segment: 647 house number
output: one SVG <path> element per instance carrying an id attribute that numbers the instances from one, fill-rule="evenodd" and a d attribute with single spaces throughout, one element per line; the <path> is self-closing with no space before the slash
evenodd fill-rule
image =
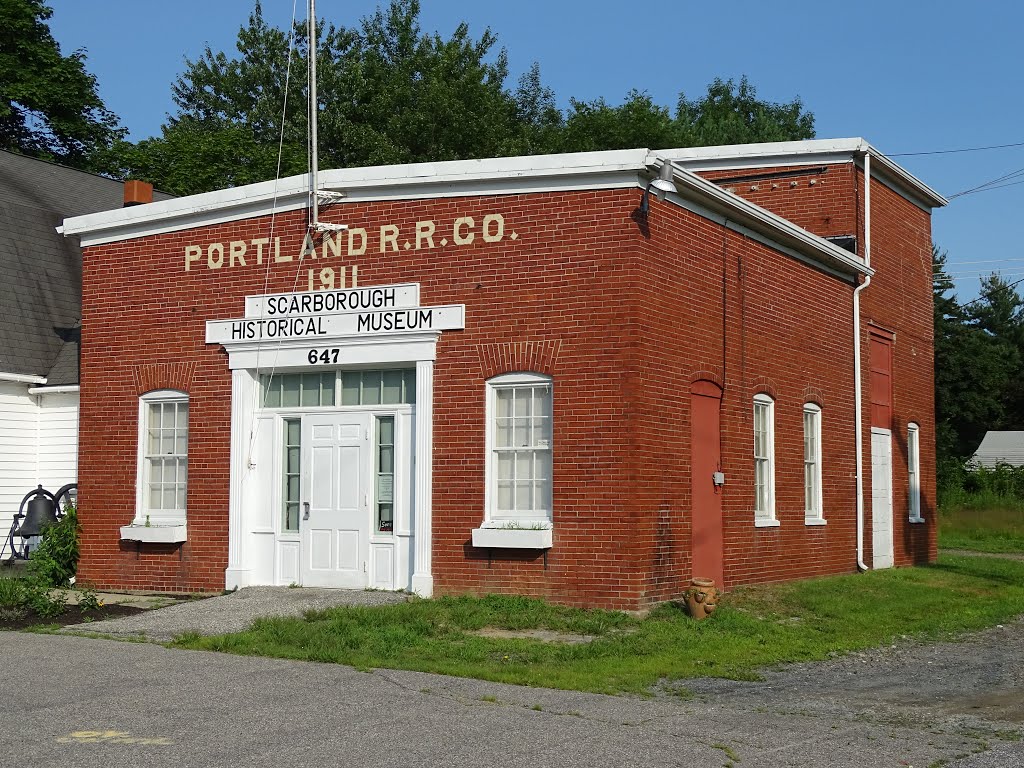
<path id="1" fill-rule="evenodd" d="M 333 348 L 321 349 L 311 348 L 307 354 L 307 359 L 310 364 L 338 364 L 340 355 L 340 348 Z"/>

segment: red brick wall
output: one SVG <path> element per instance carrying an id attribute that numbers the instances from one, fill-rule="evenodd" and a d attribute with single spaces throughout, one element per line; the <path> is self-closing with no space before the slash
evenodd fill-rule
<path id="1" fill-rule="evenodd" d="M 687 395 L 692 381 L 705 378 L 722 386 L 722 469 L 727 477 L 722 493 L 726 586 L 848 571 L 856 568 L 855 539 L 852 326 L 852 283 L 811 268 L 723 226 L 689 214 L 673 216 L 664 205 L 652 210 L 640 301 L 643 328 L 637 388 L 642 438 L 641 456 L 646 480 L 637 486 L 645 554 L 641 562 L 648 587 L 646 601 L 674 597 L 690 574 L 690 426 Z M 753 396 L 762 391 L 775 399 L 776 527 L 755 528 L 753 505 Z M 803 463 L 803 405 L 811 400 L 822 407 L 823 508 L 827 526 L 805 526 Z"/>
<path id="2" fill-rule="evenodd" d="M 861 295 L 863 375 L 863 388 L 867 392 L 867 335 L 873 326 L 895 334 L 893 367 L 894 385 L 893 452 L 894 552 L 897 566 L 933 560 L 936 556 L 933 327 L 931 281 L 931 215 L 877 179 L 871 183 L 871 265 L 877 272 Z M 766 168 L 707 172 L 700 175 L 715 179 L 778 171 L 806 171 L 798 176 L 724 183 L 724 187 L 822 236 L 857 234 L 858 255 L 864 256 L 864 175 L 860 169 L 849 163 L 840 165 Z M 911 421 L 920 425 L 921 511 L 925 524 L 909 524 L 906 429 Z M 864 408 L 865 562 L 871 564 L 871 481 L 870 412 Z M 813 170 L 825 167 L 827 172 L 817 175 Z"/>
<path id="3" fill-rule="evenodd" d="M 422 304 L 466 303 L 466 330 L 442 333 L 435 370 L 433 566 L 436 592 L 524 592 L 565 603 L 634 608 L 678 594 L 689 575 L 688 394 L 691 380 L 707 375 L 724 384 L 723 417 L 727 582 L 735 584 L 853 569 L 852 375 L 850 309 L 852 286 L 685 211 L 655 201 L 645 229 L 634 219 L 639 189 L 343 205 L 337 216 L 354 227 L 396 223 L 405 237 L 421 219 L 448 226 L 458 216 L 505 215 L 504 241 L 380 254 L 372 237 L 366 256 L 310 262 L 316 267 L 358 264 L 360 285 L 420 282 Z M 287 263 L 208 270 L 203 264 L 183 272 L 184 246 L 268 236 L 269 220 L 265 217 L 87 248 L 84 256 L 80 500 L 83 529 L 81 578 L 98 586 L 174 590 L 221 590 L 227 563 L 230 381 L 224 350 L 203 343 L 206 320 L 242 316 L 244 295 L 305 289 L 307 264 Z M 469 542 L 484 513 L 484 381 L 491 375 L 528 366 L 554 376 L 554 544 L 546 563 L 540 553 L 500 553 L 491 560 Z M 139 394 L 166 386 L 190 393 L 188 542 L 179 548 L 118 542 L 118 528 L 134 518 Z M 754 529 L 752 521 L 752 395 L 763 388 L 775 395 L 779 529 Z M 809 398 L 823 405 L 826 527 L 803 526 L 802 405 Z M 305 213 L 292 211 L 275 218 L 283 254 L 299 253 Z M 922 440 L 922 471 L 929 462 Z M 922 437 L 931 423 L 921 416 Z"/>
<path id="4" fill-rule="evenodd" d="M 894 553 L 897 566 L 934 560 L 936 553 L 934 378 L 931 249 L 930 215 L 876 179 L 871 185 L 871 265 L 876 271 L 870 285 L 860 294 L 865 335 L 874 326 L 893 333 L 893 463 Z M 926 519 L 924 524 L 909 524 L 907 445 L 907 425 L 912 422 L 919 424 L 921 484 L 921 515 Z M 870 461 L 866 465 L 866 509 L 870 515 Z M 867 563 L 871 563 L 870 517 L 865 547 Z M 870 413 L 865 413 L 865 430 L 868 434 Z M 863 175 L 858 171 L 858 184 L 863 185 Z M 864 455 L 871 456 L 868 446 Z"/>

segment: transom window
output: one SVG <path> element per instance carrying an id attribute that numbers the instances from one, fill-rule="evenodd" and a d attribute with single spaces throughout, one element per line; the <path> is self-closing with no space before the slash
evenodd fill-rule
<path id="1" fill-rule="evenodd" d="M 140 402 L 140 441 L 141 465 L 139 518 L 144 521 L 171 522 L 183 522 L 186 514 L 188 459 L 188 429 L 189 409 L 188 396 L 182 392 L 163 390 L 144 395 Z"/>
<path id="2" fill-rule="evenodd" d="M 755 495 L 755 525 L 777 525 L 775 518 L 774 459 L 774 400 L 767 395 L 761 394 L 754 397 L 754 442 Z"/>
<path id="3" fill-rule="evenodd" d="M 531 374 L 508 374 L 491 380 L 488 384 L 489 435 L 488 478 L 489 514 L 490 519 L 550 519 L 552 506 L 552 387 L 550 378 Z"/>
<path id="4" fill-rule="evenodd" d="M 805 523 L 812 524 L 823 522 L 822 487 L 821 419 L 821 408 L 813 403 L 805 403 L 803 410 L 805 506 Z"/>
<path id="5" fill-rule="evenodd" d="M 278 373 L 261 376 L 263 408 L 296 408 L 374 405 L 415 404 L 415 369 L 387 369 L 383 370 L 336 370 L 307 373 Z"/>

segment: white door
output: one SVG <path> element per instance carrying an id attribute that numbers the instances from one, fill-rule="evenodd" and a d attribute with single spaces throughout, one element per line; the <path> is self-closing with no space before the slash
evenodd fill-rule
<path id="1" fill-rule="evenodd" d="M 873 428 L 871 436 L 872 486 L 872 515 L 873 569 L 888 568 L 894 566 L 893 544 L 892 452 L 891 434 L 889 430 Z"/>
<path id="2" fill-rule="evenodd" d="M 308 586 L 351 588 L 365 588 L 368 584 L 369 531 L 370 525 L 369 488 L 371 450 L 369 440 L 371 415 L 356 413 L 326 413 L 304 416 L 302 420 L 302 443 L 304 450 L 302 465 L 302 504 L 300 524 L 302 584 Z"/>

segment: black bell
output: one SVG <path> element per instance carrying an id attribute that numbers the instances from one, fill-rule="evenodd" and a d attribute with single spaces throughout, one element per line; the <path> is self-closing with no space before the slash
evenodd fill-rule
<path id="1" fill-rule="evenodd" d="M 57 522 L 56 507 L 52 496 L 40 486 L 32 493 L 36 494 L 28 502 L 25 517 L 18 531 L 18 535 L 23 538 L 40 535 L 45 528 Z"/>

